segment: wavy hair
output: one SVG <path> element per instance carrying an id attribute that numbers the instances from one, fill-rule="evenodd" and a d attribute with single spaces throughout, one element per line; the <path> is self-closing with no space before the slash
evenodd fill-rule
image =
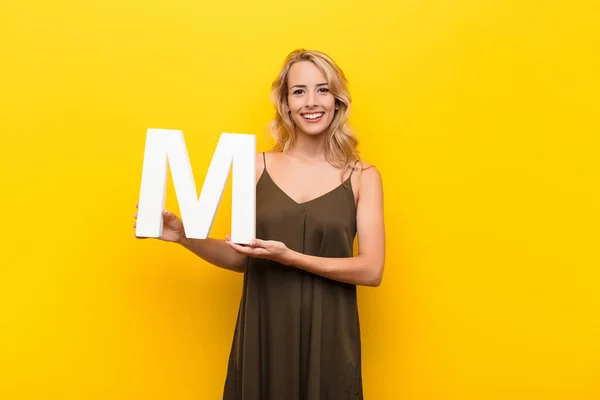
<path id="1" fill-rule="evenodd" d="M 319 68 L 325 77 L 329 86 L 329 91 L 334 97 L 338 108 L 331 123 L 326 132 L 325 151 L 325 158 L 329 163 L 338 168 L 346 168 L 353 165 L 357 161 L 361 160 L 357 149 L 358 141 L 351 131 L 348 122 L 350 113 L 351 99 L 347 86 L 347 80 L 343 72 L 329 56 L 319 51 L 300 49 L 296 49 L 288 55 L 278 76 L 271 86 L 271 101 L 276 109 L 276 115 L 270 125 L 270 130 L 275 142 L 274 150 L 284 152 L 288 150 L 296 141 L 295 125 L 290 114 L 287 102 L 288 92 L 288 74 L 292 65 L 301 61 L 309 61 Z"/>

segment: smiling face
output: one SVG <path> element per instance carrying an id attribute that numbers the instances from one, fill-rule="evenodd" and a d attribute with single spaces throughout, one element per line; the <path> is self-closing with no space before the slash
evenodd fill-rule
<path id="1" fill-rule="evenodd" d="M 336 109 L 336 104 L 334 96 L 330 92 L 327 80 L 319 68 L 313 63 L 309 61 L 301 61 L 293 64 L 289 70 L 287 82 L 288 86 L 287 102 L 292 119 L 296 126 L 297 133 L 303 133 L 309 135 L 318 135 L 326 131 L 329 127 L 335 115 Z"/>

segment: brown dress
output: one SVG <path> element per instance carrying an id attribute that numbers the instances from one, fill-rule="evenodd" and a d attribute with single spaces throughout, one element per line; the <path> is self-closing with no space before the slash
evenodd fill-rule
<path id="1" fill-rule="evenodd" d="M 356 286 L 328 279 L 299 269 L 263 259 L 249 258 L 244 278 L 243 291 L 230 356 L 223 396 L 224 400 L 342 400 L 363 398 L 361 371 L 361 349 Z M 256 187 L 256 224 L 258 238 L 283 242 L 291 249 L 305 254 L 322 257 L 352 257 L 353 243 L 356 232 L 356 209 L 350 176 L 345 182 L 329 192 L 309 201 L 298 203 L 279 188 L 270 177 L 266 165 Z"/>

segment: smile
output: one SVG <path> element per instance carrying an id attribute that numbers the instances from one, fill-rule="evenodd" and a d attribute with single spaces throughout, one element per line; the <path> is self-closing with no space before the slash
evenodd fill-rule
<path id="1" fill-rule="evenodd" d="M 324 114 L 324 112 L 317 112 L 319 113 L 301 114 L 303 118 L 309 122 L 316 122 L 320 121 Z"/>

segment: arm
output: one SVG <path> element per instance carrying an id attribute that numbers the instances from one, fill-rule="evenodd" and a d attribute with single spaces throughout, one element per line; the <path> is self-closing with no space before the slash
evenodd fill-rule
<path id="1" fill-rule="evenodd" d="M 385 238 L 383 214 L 383 198 L 381 176 L 375 167 L 364 170 L 360 175 L 359 196 L 357 208 L 358 255 L 350 258 L 327 258 L 311 256 L 289 250 L 284 258 L 286 264 L 335 280 L 353 284 L 377 287 L 381 283 L 383 272 L 385 253 Z"/>
<path id="2" fill-rule="evenodd" d="M 383 209 L 383 194 L 381 176 L 375 168 L 364 169 L 360 176 L 359 191 L 359 200 L 357 206 L 357 224 L 359 248 L 357 257 L 334 258 L 311 256 L 293 251 L 286 247 L 283 243 L 275 241 L 255 240 L 251 246 L 241 246 L 230 242 L 226 242 L 240 254 L 270 259 L 331 279 L 356 285 L 377 286 L 381 283 L 383 272 L 385 253 L 385 239 Z"/>
<path id="3" fill-rule="evenodd" d="M 204 260 L 216 266 L 236 272 L 244 272 L 246 263 L 247 256 L 242 255 L 233 250 L 225 241 L 211 238 L 203 239 L 189 239 L 184 236 L 178 243 Z"/>
<path id="4" fill-rule="evenodd" d="M 205 239 L 189 239 L 182 235 L 182 239 L 179 242 L 182 246 L 200 257 L 206 261 L 216 266 L 236 272 L 244 272 L 246 265 L 247 255 L 241 254 L 236 251 L 229 246 L 227 241 L 209 238 Z M 257 183 L 264 169 L 262 154 L 258 153 L 255 160 L 256 172 L 256 179 L 255 183 Z"/>

